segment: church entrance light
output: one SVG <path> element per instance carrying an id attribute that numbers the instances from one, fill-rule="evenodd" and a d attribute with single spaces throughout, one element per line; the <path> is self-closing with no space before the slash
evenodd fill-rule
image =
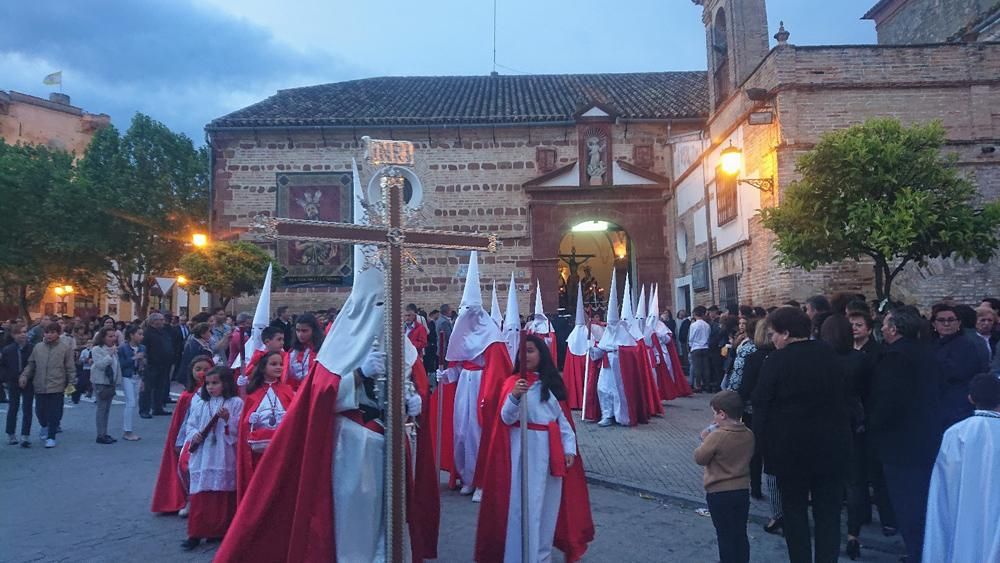
<path id="1" fill-rule="evenodd" d="M 609 223 L 605 221 L 586 221 L 573 226 L 571 229 L 572 232 L 603 232 L 608 230 Z"/>

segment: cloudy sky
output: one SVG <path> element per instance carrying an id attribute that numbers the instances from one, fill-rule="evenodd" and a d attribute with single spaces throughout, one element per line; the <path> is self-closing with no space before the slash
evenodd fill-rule
<path id="1" fill-rule="evenodd" d="M 93 113 L 108 113 L 118 127 L 126 127 L 135 111 L 144 112 L 202 143 L 204 125 L 210 120 L 271 95 L 278 89 L 380 75 L 427 75 L 488 74 L 492 69 L 493 2 L 489 0 L 280 0 L 23 0 L 0 2 L 0 88 L 46 97 L 53 88 L 42 84 L 43 76 L 62 69 L 65 90 L 75 104 Z M 497 70 L 502 74 L 583 73 L 705 69 L 706 64 L 701 9 L 687 0 L 497 0 Z M 783 19 L 796 44 L 875 43 L 874 24 L 858 19 L 876 0 L 771 0 L 767 3 L 771 35 Z"/>

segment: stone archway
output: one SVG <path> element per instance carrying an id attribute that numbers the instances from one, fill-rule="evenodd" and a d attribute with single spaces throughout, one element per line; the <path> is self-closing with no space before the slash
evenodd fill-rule
<path id="1" fill-rule="evenodd" d="M 559 283 L 559 307 L 574 317 L 576 310 L 578 282 L 582 288 L 585 306 L 589 310 L 606 308 L 612 274 L 616 271 L 620 285 L 624 283 L 626 272 L 635 275 L 634 262 L 635 250 L 627 231 L 618 225 L 604 221 L 586 221 L 572 226 L 562 237 L 559 248 L 557 272 Z"/>
<path id="2" fill-rule="evenodd" d="M 642 283 L 660 283 L 660 303 L 670 303 L 672 288 L 669 282 L 668 249 L 665 232 L 665 199 L 662 185 L 607 188 L 524 186 L 530 198 L 529 209 L 531 224 L 532 250 L 531 271 L 541 284 L 544 302 L 553 310 L 559 301 L 559 262 L 560 246 L 566 233 L 575 225 L 587 221 L 604 221 L 618 226 L 628 234 L 631 244 L 631 274 Z"/>

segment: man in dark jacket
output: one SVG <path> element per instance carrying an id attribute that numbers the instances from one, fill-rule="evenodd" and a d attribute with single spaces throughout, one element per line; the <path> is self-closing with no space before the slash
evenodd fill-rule
<path id="1" fill-rule="evenodd" d="M 140 415 L 145 418 L 151 415 L 167 415 L 172 414 L 163 408 L 166 403 L 165 388 L 165 380 L 169 378 L 170 369 L 175 357 L 173 346 L 173 340 L 170 333 L 165 326 L 165 317 L 159 313 L 153 313 L 148 317 L 143 342 L 147 351 L 147 365 L 143 391 L 140 395 L 139 407 Z"/>
<path id="2" fill-rule="evenodd" d="M 919 563 L 922 550 L 926 507 L 931 474 L 943 432 L 941 412 L 939 406 L 939 369 L 930 350 L 917 340 L 923 321 L 915 307 L 901 307 L 890 312 L 885 316 L 881 330 L 886 344 L 873 376 L 868 412 L 867 429 L 881 459 L 889 495 L 906 548 L 909 563 Z"/>
<path id="3" fill-rule="evenodd" d="M 277 317 L 271 321 L 270 326 L 280 329 L 284 335 L 284 347 L 285 351 L 289 351 L 294 343 L 293 337 L 294 329 L 294 324 L 288 312 L 288 306 L 281 306 L 276 309 Z"/>
<path id="4" fill-rule="evenodd" d="M 18 443 L 16 435 L 16 426 L 19 409 L 22 415 L 21 434 L 20 445 L 26 448 L 30 447 L 30 439 L 33 399 L 34 399 L 33 386 L 20 387 L 18 383 L 18 377 L 25 368 L 31 353 L 31 346 L 28 341 L 26 327 L 18 325 L 12 330 L 13 336 L 13 342 L 5 346 L 0 353 L 0 383 L 5 383 L 9 392 L 9 403 L 6 421 L 6 431 L 9 444 L 13 445 Z"/>
<path id="5" fill-rule="evenodd" d="M 963 333 L 960 318 L 953 306 L 946 304 L 936 304 L 932 310 L 932 324 L 937 336 L 932 347 L 934 356 L 940 369 L 941 383 L 941 401 L 943 430 L 973 414 L 973 405 L 968 401 L 969 384 L 975 375 L 989 371 L 989 358 L 974 341 Z"/>
<path id="6" fill-rule="evenodd" d="M 776 349 L 764 362 L 758 383 L 752 395 L 754 432 L 761 447 L 766 472 L 777 477 L 782 499 L 785 538 L 790 562 L 813 562 L 808 509 L 810 498 L 815 526 L 815 561 L 836 561 L 839 553 L 840 513 L 851 441 L 845 375 L 834 351 L 822 342 L 810 340 L 811 322 L 804 312 L 794 307 L 780 307 L 767 317 Z"/>

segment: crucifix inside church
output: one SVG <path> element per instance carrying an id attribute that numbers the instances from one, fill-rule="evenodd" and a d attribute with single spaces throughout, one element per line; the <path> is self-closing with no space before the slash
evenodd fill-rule
<path id="1" fill-rule="evenodd" d="M 259 228 L 267 238 L 375 245 L 380 249 L 385 273 L 387 374 L 384 397 L 386 447 L 384 492 L 386 521 L 386 561 L 404 562 L 404 531 L 406 524 L 405 407 L 404 356 L 402 306 L 402 280 L 404 263 L 412 261 L 408 249 L 484 250 L 495 253 L 498 241 L 495 236 L 404 227 L 403 222 L 405 179 L 402 171 L 414 164 L 414 144 L 404 141 L 373 140 L 365 137 L 367 162 L 375 166 L 384 166 L 381 180 L 383 213 L 381 217 L 373 217 L 373 225 L 361 225 L 304 219 L 276 218 L 259 218 Z M 354 264 L 356 271 L 362 264 Z"/>
<path id="2" fill-rule="evenodd" d="M 575 307 L 577 286 L 580 279 L 578 269 L 591 259 L 597 256 L 593 254 L 577 254 L 577 250 L 574 245 L 569 254 L 561 254 L 558 256 L 561 261 L 565 262 L 568 268 L 568 275 L 565 282 L 566 293 L 565 291 L 566 305 Z"/>

